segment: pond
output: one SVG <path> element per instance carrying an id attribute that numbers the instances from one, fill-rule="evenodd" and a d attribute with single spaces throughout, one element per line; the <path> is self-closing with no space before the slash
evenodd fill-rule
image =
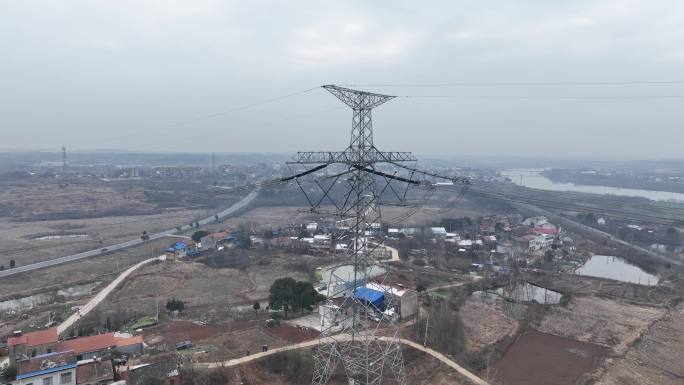
<path id="1" fill-rule="evenodd" d="M 607 186 L 589 185 L 579 185 L 572 183 L 567 183 L 555 182 L 541 174 L 542 169 L 510 169 L 499 172 L 504 176 L 510 178 L 515 184 L 531 188 L 554 191 L 568 191 L 598 194 L 607 194 L 621 196 L 641 197 L 656 201 L 673 201 L 684 202 L 684 194 L 673 192 L 611 187 Z"/>
<path id="2" fill-rule="evenodd" d="M 552 290 L 534 285 L 528 282 L 525 282 L 514 285 L 510 285 L 491 290 L 486 291 L 486 296 L 497 296 L 509 301 L 512 301 L 520 303 L 526 303 L 534 301 L 541 304 L 558 304 L 563 294 Z M 483 291 L 475 291 L 472 296 L 483 295 Z"/>
<path id="3" fill-rule="evenodd" d="M 330 267 L 324 269 L 322 275 L 322 282 L 328 283 L 329 282 L 337 282 L 341 281 L 352 282 L 354 281 L 354 265 L 342 265 L 335 268 L 332 272 Z M 377 265 L 372 265 L 367 268 L 368 279 L 382 275 L 386 273 L 385 269 Z M 356 279 L 364 279 L 362 272 L 358 272 Z"/>
<path id="4" fill-rule="evenodd" d="M 500 299 L 504 299 L 501 304 L 504 314 L 508 317 L 518 319 L 525 313 L 528 304 L 534 301 L 541 304 L 558 304 L 563 294 L 561 293 L 535 285 L 527 282 L 497 288 L 492 290 L 476 291 L 472 293 L 471 298 L 480 300 L 493 305 Z"/>
<path id="5" fill-rule="evenodd" d="M 100 285 L 102 281 L 98 281 L 94 282 L 65 288 L 54 291 L 46 292 L 10 300 L 0 301 L 0 313 L 13 313 L 19 311 L 25 311 L 41 305 L 50 304 L 56 301 L 58 296 L 59 296 L 69 299 L 86 295 L 91 294 L 93 289 Z"/>
<path id="6" fill-rule="evenodd" d="M 606 278 L 624 282 L 646 285 L 657 285 L 659 280 L 658 276 L 650 274 L 638 267 L 629 263 L 623 259 L 615 256 L 593 255 L 583 266 L 576 270 L 576 274 L 595 277 Z"/>
<path id="7" fill-rule="evenodd" d="M 39 240 L 53 240 L 57 239 L 76 238 L 86 238 L 90 236 L 86 234 L 70 234 L 68 235 L 48 235 L 40 236 L 32 239 Z"/>

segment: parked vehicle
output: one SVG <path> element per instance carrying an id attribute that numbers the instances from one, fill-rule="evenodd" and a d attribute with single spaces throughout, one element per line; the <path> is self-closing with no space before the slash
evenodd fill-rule
<path id="1" fill-rule="evenodd" d="M 191 341 L 184 341 L 176 344 L 176 350 L 182 350 L 189 349 L 193 347 L 193 345 Z"/>

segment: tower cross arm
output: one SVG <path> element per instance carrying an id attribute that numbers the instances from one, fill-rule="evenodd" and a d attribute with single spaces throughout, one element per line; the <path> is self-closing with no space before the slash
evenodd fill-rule
<path id="1" fill-rule="evenodd" d="M 324 85 L 322 87 L 331 93 L 354 110 L 368 109 L 369 110 L 374 108 L 396 97 L 396 96 L 373 93 L 364 91 L 360 91 L 333 85 Z"/>
<path id="2" fill-rule="evenodd" d="M 374 148 L 370 150 L 362 153 L 355 151 L 339 151 L 335 152 L 319 151 L 313 151 L 297 152 L 290 161 L 286 162 L 288 164 L 347 164 L 351 165 L 355 164 L 384 163 L 407 162 L 413 162 L 417 159 L 409 152 L 389 152 L 379 151 Z"/>

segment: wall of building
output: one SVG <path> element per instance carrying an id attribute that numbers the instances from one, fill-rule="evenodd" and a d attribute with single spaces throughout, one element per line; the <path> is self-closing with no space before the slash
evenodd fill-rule
<path id="1" fill-rule="evenodd" d="M 46 378 L 52 378 L 52 385 L 76 385 L 76 372 L 75 368 L 70 368 L 70 369 L 59 371 L 54 372 L 21 379 L 16 382 L 17 385 L 43 385 Z M 62 374 L 66 374 L 71 373 L 71 380 L 68 382 L 62 382 L 61 379 Z"/>
<path id="2" fill-rule="evenodd" d="M 400 316 L 402 320 L 407 319 L 414 316 L 417 312 L 418 302 L 417 293 L 413 291 L 408 291 L 401 297 L 400 308 Z"/>
<path id="3" fill-rule="evenodd" d="M 39 355 L 55 352 L 56 347 L 56 343 L 51 343 L 47 344 L 28 347 L 27 345 L 23 344 L 19 345 L 9 346 L 9 351 L 10 361 L 11 365 L 16 365 L 17 358 L 24 354 L 29 358 Z"/>
<path id="4" fill-rule="evenodd" d="M 141 344 L 131 344 L 133 345 L 123 346 L 119 346 L 115 348 L 115 350 L 123 354 L 134 355 L 142 355 L 143 353 L 143 345 Z"/>

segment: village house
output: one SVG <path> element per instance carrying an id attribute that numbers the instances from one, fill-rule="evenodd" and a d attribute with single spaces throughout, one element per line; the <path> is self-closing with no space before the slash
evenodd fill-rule
<path id="1" fill-rule="evenodd" d="M 493 235 L 501 231 L 510 231 L 510 225 L 509 218 L 504 215 L 493 215 L 489 216 L 485 216 L 480 219 L 479 229 L 481 233 L 489 235 Z"/>
<path id="2" fill-rule="evenodd" d="M 102 360 L 90 359 L 90 360 L 77 361 L 76 376 L 76 385 L 108 385 L 113 383 L 115 379 L 115 374 L 113 365 L 111 360 Z"/>
<path id="3" fill-rule="evenodd" d="M 417 293 L 415 291 L 406 289 L 402 287 L 393 287 L 373 282 L 369 282 L 365 287 L 371 289 L 384 293 L 386 303 L 396 306 L 397 312 L 401 320 L 407 319 L 415 315 L 417 311 L 418 305 Z"/>
<path id="4" fill-rule="evenodd" d="M 58 352 L 38 355 L 29 359 L 17 361 L 17 385 L 76 385 L 76 371 L 77 363 L 73 352 Z"/>
<path id="5" fill-rule="evenodd" d="M 547 218 L 543 216 L 536 216 L 538 217 L 533 217 L 527 218 L 523 220 L 522 224 L 529 227 L 539 227 L 547 223 L 549 223 Z"/>
<path id="6" fill-rule="evenodd" d="M 223 231 L 224 232 L 220 232 L 209 234 L 201 238 L 200 242 L 201 244 L 201 250 L 217 250 L 220 246 L 224 246 L 234 241 L 236 239 L 227 232 Z"/>
<path id="7" fill-rule="evenodd" d="M 187 240 L 185 241 L 181 241 L 177 242 L 164 250 L 168 260 L 173 260 L 180 259 L 186 257 L 188 253 L 188 250 L 193 250 L 195 242 L 191 240 Z"/>
<path id="8" fill-rule="evenodd" d="M 444 227 L 431 227 L 430 230 L 432 235 L 435 236 L 439 237 L 444 238 L 446 237 L 448 233 Z"/>
<path id="9" fill-rule="evenodd" d="M 101 358 L 110 356 L 114 351 L 131 355 L 139 355 L 143 353 L 143 341 L 142 336 L 124 337 L 119 337 L 114 333 L 107 333 L 98 335 L 82 337 L 68 340 L 60 341 L 57 345 L 57 351 L 73 351 L 78 361 L 83 360 Z"/>
<path id="10" fill-rule="evenodd" d="M 258 236 L 254 235 L 250 235 L 249 238 L 251 247 L 258 248 L 263 247 L 263 246 L 265 242 L 263 237 Z"/>
<path id="11" fill-rule="evenodd" d="M 167 360 L 153 363 L 147 363 L 131 367 L 126 371 L 121 373 L 121 378 L 125 377 L 126 383 L 129 385 L 143 385 L 147 379 L 159 379 L 164 381 L 166 385 L 181 385 L 181 378 L 178 364 L 172 360 L 168 359 Z"/>
<path id="12" fill-rule="evenodd" d="M 444 241 L 450 243 L 456 243 L 461 240 L 460 236 L 458 233 L 454 233 L 448 232 L 445 237 Z"/>
<path id="13" fill-rule="evenodd" d="M 72 352 L 77 360 L 89 359 L 108 356 L 114 351 L 131 355 L 139 355 L 143 353 L 143 340 L 141 336 L 120 335 L 116 333 L 108 333 L 65 340 L 58 340 L 56 327 L 44 330 L 36 331 L 15 336 L 8 339 L 8 344 L 10 348 L 10 362 L 13 364 L 23 359 L 24 360 L 41 355 L 58 352 Z"/>
<path id="14" fill-rule="evenodd" d="M 545 234 L 531 234 L 520 237 L 516 240 L 521 248 L 526 249 L 530 251 L 535 251 L 544 250 L 551 246 L 555 237 Z"/>
<path id="15" fill-rule="evenodd" d="M 7 343 L 9 352 L 10 364 L 14 366 L 19 359 L 26 359 L 37 356 L 55 352 L 58 340 L 57 328 L 52 328 L 26 333 L 19 331 L 15 332 L 14 336 L 9 338 Z"/>

